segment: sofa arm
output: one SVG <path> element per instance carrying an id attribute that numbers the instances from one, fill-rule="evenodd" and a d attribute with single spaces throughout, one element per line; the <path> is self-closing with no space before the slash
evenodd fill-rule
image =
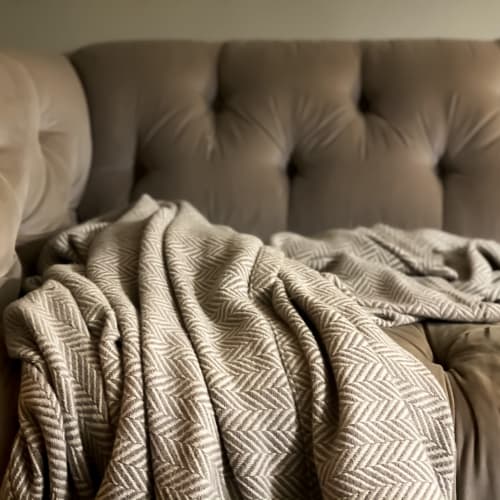
<path id="1" fill-rule="evenodd" d="M 15 259 L 15 247 L 41 238 L 75 221 L 75 210 L 86 182 L 90 167 L 91 147 L 90 128 L 87 106 L 83 90 L 74 70 L 65 57 L 36 55 L 10 51 L 0 51 L 0 145 L 0 278 L 11 268 Z"/>

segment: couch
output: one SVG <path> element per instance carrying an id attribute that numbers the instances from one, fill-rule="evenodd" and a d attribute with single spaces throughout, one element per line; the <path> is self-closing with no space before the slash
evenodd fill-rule
<path id="1" fill-rule="evenodd" d="M 145 192 L 159 199 L 187 199 L 213 222 L 268 239 L 271 234 L 285 229 L 311 236 L 327 228 L 369 226 L 381 222 L 402 228 L 434 227 L 465 236 L 500 240 L 500 118 L 500 49 L 496 41 L 408 40 L 369 42 L 239 42 L 217 43 L 179 41 L 123 42 L 87 46 L 66 55 L 28 54 L 10 50 L 0 52 L 0 100 L 3 109 L 0 124 L 0 203 L 2 242 L 0 249 L 1 302 L 5 305 L 19 294 L 22 273 L 33 272 L 41 243 L 51 234 L 71 224 L 123 208 Z M 500 478 L 497 473 L 500 449 L 500 326 L 428 322 L 387 330 L 389 335 L 430 369 L 448 393 L 455 421 L 458 498 L 490 499 L 500 497 Z M 2 354 L 0 421 L 3 466 L 15 429 L 15 398 L 20 368 Z"/>

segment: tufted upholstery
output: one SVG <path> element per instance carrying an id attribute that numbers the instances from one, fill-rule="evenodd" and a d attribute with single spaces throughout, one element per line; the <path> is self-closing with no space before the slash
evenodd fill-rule
<path id="1" fill-rule="evenodd" d="M 144 191 L 163 198 L 188 198 L 214 221 L 267 237 L 272 231 L 288 229 L 311 234 L 326 227 L 368 225 L 381 221 L 401 227 L 436 227 L 471 236 L 500 237 L 500 219 L 491 215 L 500 212 L 500 198 L 496 189 L 500 179 L 500 48 L 492 42 L 422 41 L 356 43 L 330 42 L 234 42 L 223 44 L 187 42 L 128 42 L 85 47 L 71 56 L 87 92 L 92 116 L 95 157 L 89 188 L 81 206 L 81 216 L 87 217 L 124 204 Z"/>
<path id="2" fill-rule="evenodd" d="M 0 231 L 2 243 L 0 247 L 0 279 L 12 265 L 15 247 L 30 241 L 39 239 L 54 231 L 75 221 L 75 212 L 90 169 L 90 129 L 86 103 L 80 83 L 67 60 L 61 56 L 43 56 L 10 51 L 0 53 L 0 106 L 2 114 L 0 125 Z"/>
<path id="3" fill-rule="evenodd" d="M 455 430 L 457 453 L 457 495 L 458 499 L 491 500 L 500 498 L 500 478 L 498 472 L 498 465 L 500 461 L 500 325 L 462 324 L 436 323 L 430 322 L 386 329 L 386 333 L 428 367 L 445 389 L 451 402 L 455 419 Z"/>

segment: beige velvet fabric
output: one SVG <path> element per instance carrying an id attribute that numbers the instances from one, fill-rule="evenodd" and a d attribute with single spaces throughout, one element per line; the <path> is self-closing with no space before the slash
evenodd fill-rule
<path id="1" fill-rule="evenodd" d="M 267 238 L 271 233 L 287 229 L 309 234 L 332 227 L 351 227 L 382 222 L 404 228 L 432 227 L 470 236 L 500 238 L 500 197 L 497 190 L 500 183 L 500 50 L 497 42 L 425 41 L 338 42 L 241 42 L 215 43 L 166 41 L 113 43 L 82 48 L 71 56 L 86 89 L 91 111 L 95 155 L 90 180 L 80 211 L 85 218 L 122 205 L 146 192 L 160 198 L 189 200 L 212 220 Z"/>
<path id="2" fill-rule="evenodd" d="M 0 289 L 7 293 L 2 285 L 16 275 L 16 262 L 15 247 L 43 237 L 75 221 L 75 210 L 86 182 L 90 166 L 91 146 L 87 106 L 79 80 L 68 61 L 63 56 L 45 56 L 10 52 L 0 52 L 0 107 L 2 115 L 0 125 Z"/>
<path id="3" fill-rule="evenodd" d="M 446 390 L 452 403 L 455 417 L 455 432 L 457 451 L 457 472 L 456 491 L 458 499 L 490 500 L 500 498 L 500 476 L 497 471 L 500 458 L 500 325 L 434 323 L 430 322 L 385 329 L 394 340 L 427 366 Z"/>

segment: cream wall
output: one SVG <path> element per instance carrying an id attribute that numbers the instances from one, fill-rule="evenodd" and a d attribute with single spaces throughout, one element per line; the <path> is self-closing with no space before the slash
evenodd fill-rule
<path id="1" fill-rule="evenodd" d="M 90 42 L 114 39 L 135 38 L 186 38 L 205 39 L 254 38 L 367 38 L 430 37 L 491 38 L 500 37 L 500 0 L 251 0 L 0 0 L 0 46 L 11 46 L 58 51 L 68 50 Z"/>

